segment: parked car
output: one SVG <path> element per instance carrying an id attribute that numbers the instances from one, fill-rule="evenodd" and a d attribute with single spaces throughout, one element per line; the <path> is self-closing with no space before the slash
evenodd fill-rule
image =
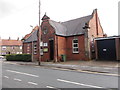
<path id="1" fill-rule="evenodd" d="M 4 56 L 0 56 L 0 60 L 6 60 Z"/>

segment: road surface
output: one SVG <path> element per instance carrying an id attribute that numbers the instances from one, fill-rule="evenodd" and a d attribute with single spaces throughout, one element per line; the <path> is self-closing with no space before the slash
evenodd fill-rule
<path id="1" fill-rule="evenodd" d="M 116 76 L 105 75 L 90 73 L 79 72 L 71 71 L 58 70 L 51 68 L 47 68 L 38 66 L 20 65 L 16 65 L 8 63 L 2 63 L 2 88 L 48 88 L 61 90 L 61 88 L 79 88 L 93 88 L 95 90 L 97 88 L 101 90 L 116 90 L 114 89 L 107 89 L 110 88 L 118 88 L 118 77 Z"/>

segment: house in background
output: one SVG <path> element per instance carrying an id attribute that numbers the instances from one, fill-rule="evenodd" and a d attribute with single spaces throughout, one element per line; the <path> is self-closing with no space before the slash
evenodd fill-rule
<path id="1" fill-rule="evenodd" d="M 0 42 L 0 55 L 13 54 L 22 54 L 22 41 L 18 39 L 16 40 L 11 40 L 10 38 L 8 39 L 1 39 Z"/>
<path id="2" fill-rule="evenodd" d="M 101 38 L 96 38 L 95 41 L 95 47 L 96 55 L 96 59 L 103 60 L 120 60 L 120 36 L 113 36 L 109 37 Z"/>
<path id="3" fill-rule="evenodd" d="M 93 39 L 97 37 L 104 37 L 104 33 L 102 28 L 100 22 L 97 11 L 97 9 L 95 9 L 92 14 L 87 16 L 71 20 L 64 22 L 57 22 L 52 20 L 45 14 L 42 19 L 41 30 L 41 38 L 42 42 L 41 46 L 43 53 L 42 57 L 42 61 L 48 61 L 55 60 L 56 62 L 60 60 L 61 60 L 62 57 L 60 56 L 62 55 L 66 56 L 66 59 L 69 60 L 88 60 L 92 59 L 92 53 L 95 53 L 95 50 L 92 50 L 91 47 L 94 48 L 94 44 Z"/>
<path id="4" fill-rule="evenodd" d="M 38 50 L 38 40 L 37 35 L 39 27 L 37 25 L 32 31 L 32 32 L 26 35 L 25 36 L 22 40 L 23 44 L 23 51 L 21 51 L 25 54 L 31 54 L 33 57 L 33 61 L 37 61 L 38 59 L 38 53 L 39 55 Z"/>

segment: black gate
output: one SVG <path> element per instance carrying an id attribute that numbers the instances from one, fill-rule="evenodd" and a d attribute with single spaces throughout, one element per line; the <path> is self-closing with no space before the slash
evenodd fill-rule
<path id="1" fill-rule="evenodd" d="M 107 60 L 116 60 L 116 48 L 115 39 L 107 39 L 103 40 L 97 40 L 98 56 L 98 59 Z"/>

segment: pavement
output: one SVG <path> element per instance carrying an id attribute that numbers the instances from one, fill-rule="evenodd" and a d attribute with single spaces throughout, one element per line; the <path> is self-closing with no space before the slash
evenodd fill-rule
<path id="1" fill-rule="evenodd" d="M 89 61 L 74 61 L 58 62 L 57 63 L 51 62 L 41 62 L 41 67 L 49 67 L 54 68 L 52 67 L 56 68 L 70 70 L 78 71 L 87 72 L 91 72 L 104 74 L 106 73 L 111 75 L 115 75 L 116 77 L 116 75 L 120 76 L 119 67 L 120 69 L 120 62 L 116 61 L 111 61 L 107 60 L 101 61 L 99 60 L 95 61 L 97 60 L 93 60 Z M 38 66 L 38 62 L 24 62 L 8 61 L 4 61 L 5 63 L 9 63 L 23 65 L 31 65 Z"/>

